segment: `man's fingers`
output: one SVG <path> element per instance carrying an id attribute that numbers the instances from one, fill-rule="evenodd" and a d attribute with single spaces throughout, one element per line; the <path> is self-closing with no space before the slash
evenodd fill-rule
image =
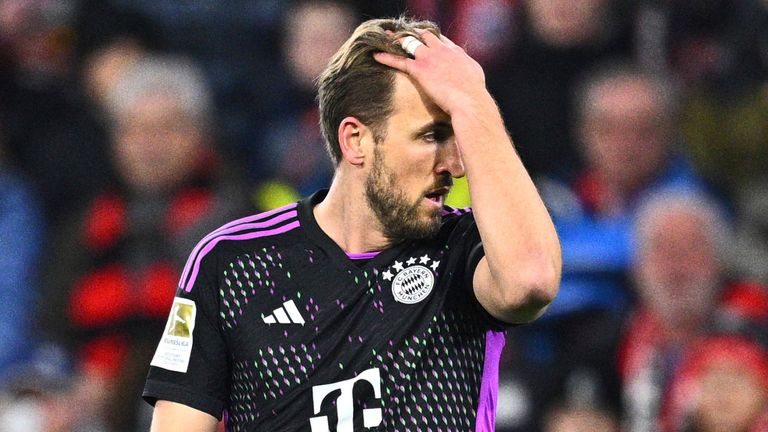
<path id="1" fill-rule="evenodd" d="M 446 46 L 453 47 L 457 46 L 454 42 L 444 35 L 440 34 L 440 39 Z"/>
<path id="2" fill-rule="evenodd" d="M 436 35 L 430 31 L 425 29 L 417 29 L 416 31 L 418 32 L 422 40 L 427 47 L 432 47 L 438 45 L 442 43 L 440 39 Z"/>
<path id="3" fill-rule="evenodd" d="M 393 68 L 404 73 L 408 73 L 410 63 L 415 60 L 408 58 L 388 53 L 382 52 L 378 52 L 373 54 L 374 59 L 378 62 L 382 64 Z"/>
<path id="4" fill-rule="evenodd" d="M 424 43 L 415 37 L 413 36 L 407 36 L 398 41 L 403 49 L 410 55 L 415 58 L 417 50 L 424 47 Z"/>

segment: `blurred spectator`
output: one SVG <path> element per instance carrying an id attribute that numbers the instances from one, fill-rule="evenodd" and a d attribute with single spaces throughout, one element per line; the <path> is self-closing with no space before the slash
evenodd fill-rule
<path id="1" fill-rule="evenodd" d="M 47 221 L 52 224 L 64 219 L 88 200 L 97 189 L 105 184 L 109 176 L 103 128 L 91 114 L 87 101 L 79 91 L 74 60 L 74 30 L 72 26 L 74 2 L 70 0 L 0 0 L 0 46 L 4 47 L 6 56 L 0 59 L 0 113 L 5 117 L 7 148 L 10 156 L 35 184 L 43 201 Z"/>
<path id="2" fill-rule="evenodd" d="M 682 24 L 669 31 L 684 34 L 669 42 L 680 46 L 677 53 L 680 61 L 673 63 L 674 71 L 688 88 L 690 93 L 683 110 L 683 130 L 694 160 L 704 174 L 717 183 L 731 195 L 737 195 L 741 189 L 752 186 L 756 183 L 768 181 L 768 174 L 764 168 L 768 163 L 768 98 L 768 3 L 756 0 L 743 0 L 735 2 L 719 0 L 698 3 L 693 7 L 681 7 L 673 2 L 667 4 L 673 25 L 675 19 Z"/>
<path id="3" fill-rule="evenodd" d="M 708 2 L 721 6 L 708 19 L 721 24 L 710 28 L 700 26 L 699 31 L 709 35 L 700 46 L 715 45 L 704 52 L 710 54 L 688 57 L 709 59 L 712 64 L 705 75 L 696 79 L 687 79 L 686 83 L 690 88 L 682 114 L 682 126 L 691 155 L 701 172 L 719 186 L 734 203 L 739 221 L 737 238 L 740 253 L 734 260 L 739 270 L 768 283 L 768 214 L 765 210 L 768 202 L 768 141 L 768 3 L 748 0 L 736 2 Z"/>
<path id="4" fill-rule="evenodd" d="M 120 79 L 125 71 L 147 54 L 145 50 L 137 40 L 133 39 L 129 34 L 124 37 L 119 37 L 90 53 L 85 57 L 81 77 L 83 89 L 89 97 L 94 109 L 102 116 L 106 115 L 105 111 L 108 107 L 108 96 L 114 86 Z"/>
<path id="5" fill-rule="evenodd" d="M 34 325 L 39 285 L 39 257 L 45 234 L 45 224 L 41 217 L 40 204 L 27 179 L 22 176 L 5 161 L 2 123 L 0 121 L 0 268 L 2 272 L 0 279 L 0 303 L 5 308 L 0 317 L 0 376 L 6 373 L 10 366 L 25 359 L 34 345 L 32 326 Z"/>
<path id="6" fill-rule="evenodd" d="M 736 211 L 739 218 L 737 228 L 737 241 L 739 252 L 733 255 L 734 267 L 745 274 L 757 279 L 764 283 L 768 283 L 768 178 L 761 182 L 755 182 L 747 187 L 740 188 L 735 198 Z"/>
<path id="7" fill-rule="evenodd" d="M 615 0 L 526 0 L 516 14 L 519 26 L 510 45 L 497 54 L 500 60 L 486 71 L 489 88 L 498 101 L 517 150 L 532 175 L 554 174 L 568 177 L 576 173 L 580 165 L 580 157 L 571 128 L 573 90 L 581 76 L 599 62 L 609 58 L 629 56 L 631 48 L 630 27 L 615 11 Z"/>
<path id="8" fill-rule="evenodd" d="M 632 250 L 630 240 L 636 205 L 647 195 L 660 188 L 672 185 L 694 189 L 705 188 L 685 159 L 674 151 L 674 98 L 666 84 L 655 76 L 644 74 L 627 65 L 611 63 L 589 75 L 579 95 L 575 130 L 581 142 L 586 167 L 571 184 L 551 177 L 539 181 L 540 192 L 549 209 L 561 240 L 563 255 L 563 273 L 560 292 L 543 317 L 533 324 L 510 331 L 510 367 L 519 370 L 518 376 L 532 401 L 533 411 L 528 414 L 534 419 L 541 419 L 541 407 L 549 405 L 565 391 L 565 385 L 573 375 L 587 376 L 596 389 L 597 400 L 616 413 L 619 409 L 620 389 L 613 356 L 625 314 L 633 299 L 628 280 Z M 520 430 L 531 430 L 531 425 Z"/>
<path id="9" fill-rule="evenodd" d="M 87 0 L 82 12 L 92 20 L 100 18 L 110 21 L 110 9 L 137 16 L 153 25 L 157 32 L 156 36 L 163 51 L 193 58 L 208 78 L 215 110 L 217 141 L 223 153 L 236 156 L 245 164 L 249 149 L 254 143 L 254 130 L 259 130 L 264 124 L 288 99 L 280 92 L 285 76 L 279 67 L 281 60 L 279 36 L 282 31 L 280 17 L 293 2 L 282 0 L 227 0 L 226 5 L 214 0 L 187 0 L 183 2 L 147 0 Z"/>
<path id="10" fill-rule="evenodd" d="M 557 406 L 548 413 L 545 420 L 544 432 L 619 432 L 619 427 L 618 421 L 612 413 L 603 411 L 598 408 L 591 406 L 573 406 L 565 405 L 563 406 Z"/>
<path id="11" fill-rule="evenodd" d="M 626 2 L 626 13 L 634 19 L 634 34 L 638 60 L 645 70 L 674 78 L 684 85 L 692 87 L 716 87 L 729 93 L 740 91 L 754 82 L 760 72 L 758 65 L 759 60 L 754 54 L 756 38 L 765 32 L 765 2 L 761 0 L 719 0 L 679 1 L 635 0 Z"/>
<path id="12" fill-rule="evenodd" d="M 16 367 L 0 381 L 0 432 L 101 432 L 105 429 L 98 421 L 97 408 L 87 401 L 79 397 L 68 359 L 61 350 L 49 345 L 39 347 L 27 362 Z"/>
<path id="13" fill-rule="evenodd" d="M 143 16 L 132 11 L 116 8 L 110 1 L 92 0 L 83 0 L 79 2 L 75 21 L 77 34 L 76 48 L 78 52 L 80 91 L 87 96 L 95 115 L 101 119 L 104 117 L 108 102 L 107 97 L 115 83 L 119 81 L 123 73 L 134 63 L 148 53 L 163 51 L 163 45 L 155 25 Z"/>
<path id="14" fill-rule="evenodd" d="M 740 190 L 768 182 L 768 173 L 765 169 L 768 164 L 768 75 L 766 81 L 759 86 L 752 86 L 737 93 L 725 94 L 718 92 L 694 91 L 687 99 L 682 118 L 682 130 L 694 161 L 704 175 L 720 186 L 722 190 L 735 199 L 739 199 Z M 768 39 L 765 54 L 768 57 Z"/>
<path id="15" fill-rule="evenodd" d="M 74 5 L 72 1 L 30 0 L 1 0 L 0 5 L 0 36 L 12 52 L 13 60 L 21 78 L 31 86 L 45 86 L 69 72 L 72 60 L 70 19 Z"/>
<path id="16" fill-rule="evenodd" d="M 713 331 L 737 331 L 749 328 L 748 323 L 768 325 L 768 292 L 762 287 L 749 283 L 728 281 L 724 272 L 725 247 L 729 245 L 729 229 L 719 205 L 702 194 L 678 189 L 671 189 L 658 192 L 646 200 L 638 211 L 635 237 L 636 247 L 635 278 L 640 304 L 630 320 L 619 354 L 619 369 L 623 381 L 627 432 L 659 431 L 671 380 L 679 370 L 682 355 L 697 339 Z"/>
<path id="17" fill-rule="evenodd" d="M 645 197 L 657 190 L 672 186 L 704 191 L 708 188 L 693 170 L 685 156 L 677 151 L 675 125 L 675 98 L 670 87 L 657 77 L 639 72 L 627 64 L 609 64 L 588 76 L 579 95 L 576 128 L 582 146 L 586 167 L 572 183 L 563 183 L 554 178 L 546 178 L 541 181 L 542 194 L 553 215 L 564 248 L 564 272 L 561 292 L 548 312 L 550 317 L 590 308 L 623 311 L 632 299 L 625 283 L 632 253 L 630 235 L 636 206 Z"/>
<path id="18" fill-rule="evenodd" d="M 256 192 L 256 201 L 258 206 L 265 209 L 290 202 L 300 196 L 306 196 L 323 187 L 327 187 L 333 174 L 333 166 L 326 152 L 319 126 L 319 117 L 315 94 L 314 83 L 332 55 L 346 39 L 357 22 L 356 12 L 344 3 L 333 1 L 299 1 L 285 12 L 281 47 L 283 55 L 284 80 L 280 86 L 283 102 L 274 112 L 251 149 L 250 171 L 253 180 L 261 182 Z M 286 195 L 282 202 L 275 201 L 274 188 L 275 181 L 296 191 Z"/>
<path id="19" fill-rule="evenodd" d="M 94 53 L 102 51 L 120 41 L 129 41 L 143 50 L 155 52 L 163 52 L 168 50 L 158 24 L 148 17 L 133 8 L 112 0 L 77 0 L 73 21 L 73 25 L 75 29 L 75 54 L 81 67 L 88 63 L 87 58 Z"/>
<path id="20" fill-rule="evenodd" d="M 675 378 L 670 391 L 670 402 L 666 414 L 665 432 L 768 432 L 768 354 L 763 347 L 745 338 L 720 336 L 708 338 L 693 346 L 685 352 L 679 372 Z"/>
<path id="21" fill-rule="evenodd" d="M 209 91 L 199 70 L 189 61 L 167 57 L 147 57 L 137 61 L 114 83 L 106 98 L 111 120 L 112 154 L 119 181 L 93 199 L 85 212 L 65 227 L 50 258 L 51 271 L 46 299 L 47 330 L 75 344 L 77 351 L 77 364 L 84 377 L 80 391 L 87 393 L 94 404 L 104 404 L 107 423 L 112 431 L 127 431 L 137 427 L 136 409 L 141 406 L 139 397 L 148 366 L 157 342 L 154 335 L 163 328 L 174 294 L 178 276 L 189 252 L 205 233 L 245 212 L 244 191 L 218 154 L 209 134 L 212 111 Z"/>

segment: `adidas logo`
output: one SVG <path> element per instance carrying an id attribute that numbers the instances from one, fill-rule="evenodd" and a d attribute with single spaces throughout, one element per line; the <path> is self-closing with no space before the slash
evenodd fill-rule
<path id="1" fill-rule="evenodd" d="M 275 309 L 272 314 L 262 317 L 265 324 L 273 324 L 277 323 L 284 324 L 299 324 L 304 325 L 305 321 L 292 299 L 283 303 L 282 307 Z"/>

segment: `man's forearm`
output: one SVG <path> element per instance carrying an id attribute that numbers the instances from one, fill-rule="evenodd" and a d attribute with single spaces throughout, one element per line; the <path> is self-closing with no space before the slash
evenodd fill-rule
<path id="1" fill-rule="evenodd" d="M 466 169 L 473 209 L 483 243 L 492 287 L 478 287 L 492 292 L 478 293 L 481 300 L 485 294 L 492 297 L 489 310 L 500 318 L 515 321 L 528 321 L 538 315 L 538 311 L 554 298 L 559 282 L 561 267 L 560 245 L 551 219 L 529 175 L 525 169 L 510 140 L 497 107 L 489 95 L 482 95 L 452 114 L 452 122 Z"/>

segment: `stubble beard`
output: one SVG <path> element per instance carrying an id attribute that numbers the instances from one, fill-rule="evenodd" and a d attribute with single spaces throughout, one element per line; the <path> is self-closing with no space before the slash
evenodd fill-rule
<path id="1" fill-rule="evenodd" d="M 438 208 L 426 218 L 420 211 L 421 202 L 424 197 L 420 196 L 415 203 L 411 203 L 402 189 L 397 186 L 397 177 L 384 166 L 383 159 L 378 149 L 374 147 L 374 154 L 373 165 L 365 183 L 365 194 L 369 205 L 376 216 L 386 238 L 395 241 L 411 239 L 424 239 L 433 237 L 438 233 L 441 223 L 441 212 Z"/>

